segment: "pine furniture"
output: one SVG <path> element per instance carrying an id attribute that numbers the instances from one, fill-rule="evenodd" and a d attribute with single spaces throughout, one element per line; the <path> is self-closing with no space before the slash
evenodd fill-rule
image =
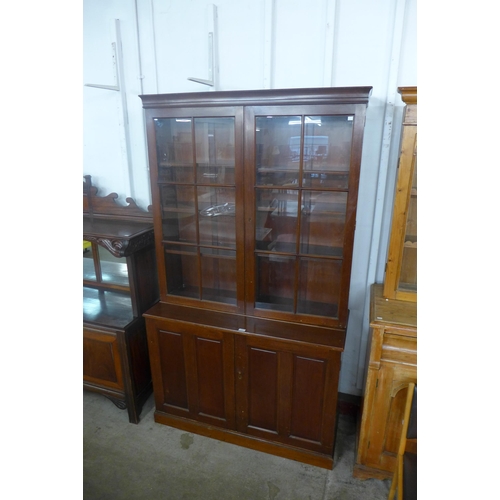
<path id="1" fill-rule="evenodd" d="M 384 297 L 417 302 L 417 87 L 400 87 L 398 90 L 403 101 L 406 105 L 403 122 L 401 145 L 391 231 L 384 284 Z"/>
<path id="2" fill-rule="evenodd" d="M 402 424 L 408 385 L 417 382 L 417 229 L 416 139 L 417 135 L 417 87 L 403 87 L 398 89 L 406 106 L 403 122 L 401 148 L 385 280 L 384 284 L 376 284 L 371 287 L 370 334 L 367 355 L 367 372 L 362 402 L 362 413 L 359 427 L 357 453 L 354 476 L 360 478 L 391 478 L 395 467 L 402 429 Z"/>

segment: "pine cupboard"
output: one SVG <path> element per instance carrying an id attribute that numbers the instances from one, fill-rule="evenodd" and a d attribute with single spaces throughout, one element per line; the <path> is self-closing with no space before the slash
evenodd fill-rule
<path id="1" fill-rule="evenodd" d="M 374 284 L 371 289 L 370 333 L 368 349 L 367 374 L 364 390 L 360 424 L 357 457 L 353 476 L 361 478 L 391 478 L 394 471 L 400 438 L 408 383 L 417 383 L 417 87 L 402 87 L 398 90 L 406 107 L 403 120 L 401 146 L 395 195 L 392 224 L 384 284 Z"/>
<path id="2" fill-rule="evenodd" d="M 348 318 L 348 298 L 365 114 L 371 87 L 237 91 L 141 96 L 145 112 L 150 166 L 160 302 L 145 313 L 155 399 L 157 422 L 327 468 L 332 467 L 339 372 Z"/>
<path id="3" fill-rule="evenodd" d="M 372 285 L 371 294 L 370 327 L 371 331 L 368 353 L 367 374 L 364 393 L 360 425 L 356 463 L 354 467 L 354 476 L 362 479 L 371 478 L 392 478 L 400 439 L 408 383 L 417 383 L 417 307 L 415 302 L 383 298 L 383 284 Z"/>
<path id="4" fill-rule="evenodd" d="M 406 104 L 403 121 L 401 147 L 399 162 L 391 231 L 383 293 L 385 298 L 417 302 L 417 87 L 400 87 L 398 90 L 404 103 Z"/>

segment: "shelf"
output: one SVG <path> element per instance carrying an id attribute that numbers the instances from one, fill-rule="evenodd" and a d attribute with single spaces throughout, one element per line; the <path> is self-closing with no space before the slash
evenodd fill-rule
<path id="1" fill-rule="evenodd" d="M 123 328 L 127 325 L 134 319 L 130 294 L 107 290 L 99 290 L 83 286 L 83 321 L 100 325 L 104 325 L 110 327 Z"/>

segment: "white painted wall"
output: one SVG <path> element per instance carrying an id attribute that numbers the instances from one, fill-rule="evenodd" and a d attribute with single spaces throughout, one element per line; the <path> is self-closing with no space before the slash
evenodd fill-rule
<path id="1" fill-rule="evenodd" d="M 416 0 L 227 0 L 215 0 L 219 71 L 218 76 L 219 90 L 337 86 L 373 86 L 373 93 L 368 107 L 361 175 L 350 301 L 350 320 L 340 382 L 340 392 L 361 395 L 365 370 L 365 358 L 368 333 L 368 290 L 371 283 L 383 281 L 394 189 L 403 105 L 397 91 L 398 86 L 417 85 L 416 66 Z M 151 200 L 142 108 L 139 94 L 200 91 L 212 89 L 201 84 L 189 81 L 189 77 L 208 79 L 208 33 L 214 29 L 213 3 L 207 0 L 84 0 L 83 84 L 116 85 L 120 67 L 125 77 L 119 83 L 123 93 L 84 86 L 83 161 L 85 174 L 91 174 L 102 195 L 117 191 L 121 201 L 130 195 L 145 209 Z M 120 37 L 123 56 L 122 65 L 114 63 L 112 46 Z"/>

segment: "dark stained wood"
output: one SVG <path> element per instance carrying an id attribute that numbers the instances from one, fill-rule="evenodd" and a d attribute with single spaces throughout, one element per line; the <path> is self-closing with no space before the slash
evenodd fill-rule
<path id="1" fill-rule="evenodd" d="M 97 195 L 98 189 L 92 185 L 91 175 L 86 175 L 83 185 L 83 211 L 84 215 L 93 216 L 97 219 L 102 216 L 108 218 L 122 218 L 126 219 L 151 220 L 152 216 L 151 212 L 142 209 L 138 207 L 134 199 L 130 198 L 126 198 L 127 205 L 119 205 L 116 201 L 118 197 L 118 193 L 112 193 L 102 197 Z"/>
<path id="2" fill-rule="evenodd" d="M 158 300 L 158 287 L 153 229 L 151 215 L 146 215 L 132 203 L 127 207 L 113 206 L 115 195 L 104 200 L 96 195 L 97 189 L 91 185 L 90 175 L 86 178 L 84 197 L 83 239 L 92 243 L 92 259 L 84 259 L 84 264 L 95 265 L 97 281 L 90 279 L 91 272 L 84 271 L 83 304 L 83 384 L 85 389 L 99 392 L 113 401 L 118 407 L 127 409 L 130 423 L 139 423 L 140 410 L 152 391 L 152 384 L 145 321 L 141 314 Z M 127 284 L 119 284 L 103 279 L 105 269 L 100 260 L 98 246 L 103 247 L 123 263 L 127 270 Z M 106 266 L 106 272 L 110 273 L 111 267 Z"/>
<path id="3" fill-rule="evenodd" d="M 339 373 L 348 320 L 348 302 L 364 122 L 371 87 L 208 92 L 140 96 L 145 111 L 160 301 L 145 312 L 156 408 L 154 421 L 329 469 L 333 463 Z M 295 155 L 292 138 L 270 129 L 269 143 L 257 142 L 256 118 L 276 117 L 285 126 L 290 125 L 288 117 L 301 116 L 301 143 L 305 144 L 306 117 L 328 116 L 337 133 L 325 160 L 326 170 L 313 170 L 303 146 Z M 204 219 L 207 198 L 216 193 L 230 196 L 234 218 Z M 222 137 L 234 135 L 234 143 L 217 143 L 214 131 L 195 141 L 197 126 L 220 118 L 234 120 L 234 130 L 218 130 Z M 315 211 L 300 207 L 298 201 L 321 197 Z M 296 205 L 295 211 L 286 209 L 274 213 L 272 203 Z M 269 205 L 257 206 L 257 200 L 269 198 Z M 263 158 L 266 162 L 257 173 L 256 164 Z M 296 178 L 283 177 L 291 168 Z M 204 146 L 208 152 L 208 163 L 204 164 Z"/>

